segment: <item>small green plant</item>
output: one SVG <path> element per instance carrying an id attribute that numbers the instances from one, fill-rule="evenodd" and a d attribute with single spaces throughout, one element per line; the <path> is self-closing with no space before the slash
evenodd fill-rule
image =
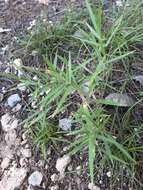
<path id="1" fill-rule="evenodd" d="M 107 161 L 111 160 L 111 163 L 114 163 L 114 160 L 126 164 L 124 165 L 128 164 L 128 160 L 134 162 L 134 161 L 125 148 L 119 143 L 115 140 L 111 133 L 107 131 L 107 126 L 109 123 L 109 116 L 105 114 L 104 115 L 104 110 L 99 105 L 89 111 L 88 107 L 84 104 L 75 114 L 75 122 L 79 123 L 80 128 L 74 131 L 69 133 L 68 135 L 73 135 L 78 138 L 75 142 L 71 143 L 70 148 L 72 149 L 70 153 L 70 154 L 74 154 L 84 149 L 84 147 L 87 147 L 88 149 L 89 167 L 91 179 L 91 182 L 94 183 L 94 163 L 96 156 L 96 154 L 98 154 Z M 117 155 L 114 153 L 118 153 Z M 114 150 L 117 149 L 116 151 Z"/>

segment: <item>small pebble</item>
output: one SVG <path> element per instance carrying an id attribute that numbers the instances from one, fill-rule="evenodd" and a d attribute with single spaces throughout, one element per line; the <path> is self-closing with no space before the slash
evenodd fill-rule
<path id="1" fill-rule="evenodd" d="M 100 188 L 99 187 L 94 185 L 93 183 L 89 183 L 88 188 L 90 190 L 100 190 Z"/>
<path id="2" fill-rule="evenodd" d="M 59 122 L 59 126 L 62 130 L 66 131 L 71 130 L 72 124 L 72 120 L 68 118 L 62 118 L 64 119 L 60 119 Z"/>
<path id="3" fill-rule="evenodd" d="M 58 172 L 60 172 L 61 177 L 65 175 L 64 174 L 66 168 L 69 163 L 70 163 L 71 159 L 69 155 L 64 155 L 64 156 L 58 159 L 56 163 L 56 168 Z"/>
<path id="4" fill-rule="evenodd" d="M 33 78 L 34 81 L 37 81 L 38 79 L 37 75 L 36 74 Z"/>
<path id="5" fill-rule="evenodd" d="M 77 174 L 80 175 L 81 173 L 81 166 L 80 165 L 76 167 Z"/>
<path id="6" fill-rule="evenodd" d="M 15 66 L 17 70 L 17 67 L 21 67 L 22 65 L 22 60 L 19 58 L 18 58 L 14 60 L 13 63 Z"/>
<path id="7" fill-rule="evenodd" d="M 59 178 L 57 174 L 55 172 L 52 176 L 51 174 L 51 178 L 50 176 L 52 182 L 54 182 L 58 181 L 58 177 Z"/>
<path id="8" fill-rule="evenodd" d="M 6 169 L 9 165 L 10 161 L 10 159 L 6 157 L 7 158 L 4 158 L 1 164 L 1 166 L 2 170 Z"/>
<path id="9" fill-rule="evenodd" d="M 109 177 L 111 177 L 111 171 L 109 171 L 105 174 Z"/>
<path id="10" fill-rule="evenodd" d="M 8 106 L 10 106 L 12 108 L 18 103 L 22 100 L 21 99 L 19 95 L 18 94 L 14 94 L 10 96 L 7 100 Z"/>
<path id="11" fill-rule="evenodd" d="M 41 182 L 42 182 L 43 176 L 41 172 L 37 171 L 36 171 L 32 173 L 28 179 L 28 181 L 29 185 L 36 186 L 40 186 Z"/>

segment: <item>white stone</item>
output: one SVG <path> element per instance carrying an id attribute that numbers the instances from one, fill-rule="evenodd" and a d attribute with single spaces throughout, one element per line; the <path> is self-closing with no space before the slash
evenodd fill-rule
<path id="1" fill-rule="evenodd" d="M 2 93 L 6 93 L 7 91 L 6 92 L 6 87 L 2 87 Z"/>
<path id="2" fill-rule="evenodd" d="M 59 126 L 62 130 L 66 131 L 71 130 L 72 124 L 72 120 L 69 118 L 62 118 L 64 119 L 60 119 L 59 122 Z"/>
<path id="3" fill-rule="evenodd" d="M 32 155 L 31 149 L 27 148 L 21 148 L 21 152 L 24 157 L 26 158 L 30 158 Z"/>
<path id="4" fill-rule="evenodd" d="M 18 58 L 14 60 L 13 63 L 15 66 L 17 70 L 17 67 L 21 67 L 22 65 L 22 60 L 19 58 Z"/>
<path id="5" fill-rule="evenodd" d="M 58 177 L 59 178 L 57 174 L 55 172 L 52 176 L 51 174 L 51 178 L 50 176 L 52 182 L 54 182 L 58 181 Z"/>
<path id="6" fill-rule="evenodd" d="M 14 94 L 10 96 L 7 100 L 8 106 L 13 107 L 18 103 L 22 100 L 21 99 L 19 95 L 18 94 Z"/>
<path id="7" fill-rule="evenodd" d="M 123 4 L 121 0 L 117 0 L 116 3 L 116 4 L 118 7 L 122 7 L 123 5 Z"/>
<path id="8" fill-rule="evenodd" d="M 51 186 L 50 189 L 51 190 L 58 190 L 59 188 L 59 186 L 57 185 L 53 185 L 55 186 Z"/>
<path id="9" fill-rule="evenodd" d="M 27 170 L 24 168 L 17 168 L 13 167 L 9 170 L 4 172 L 4 174 L 1 179 L 0 184 L 0 190 L 15 190 L 15 188 L 20 186 L 23 182 L 27 174 Z"/>
<path id="10" fill-rule="evenodd" d="M 10 161 L 11 160 L 7 157 L 5 158 L 4 158 L 1 164 L 1 166 L 2 170 L 6 169 L 9 165 Z"/>
<path id="11" fill-rule="evenodd" d="M 69 155 L 64 155 L 64 156 L 58 159 L 56 163 L 56 168 L 59 173 L 60 171 L 60 175 L 63 176 L 64 176 L 64 173 L 66 168 L 69 163 L 70 163 L 71 159 Z"/>
<path id="12" fill-rule="evenodd" d="M 93 183 L 89 183 L 88 188 L 90 190 L 100 190 L 100 188 L 99 187 L 94 185 Z"/>
<path id="13" fill-rule="evenodd" d="M 34 81 L 37 81 L 38 80 L 38 76 L 36 74 L 33 78 Z"/>
<path id="14" fill-rule="evenodd" d="M 36 103 L 38 102 L 34 101 L 31 103 L 31 107 L 34 109 L 38 108 L 37 107 Z"/>
<path id="15" fill-rule="evenodd" d="M 18 126 L 18 120 L 12 116 L 7 113 L 1 117 L 1 123 L 3 131 L 7 132 L 11 130 L 16 129 Z"/>
<path id="16" fill-rule="evenodd" d="M 105 174 L 109 177 L 111 177 L 111 171 L 109 171 Z"/>
<path id="17" fill-rule="evenodd" d="M 81 173 L 81 166 L 80 165 L 76 167 L 77 174 L 80 175 Z"/>
<path id="18" fill-rule="evenodd" d="M 41 172 L 37 171 L 36 171 L 32 173 L 28 179 L 28 181 L 29 185 L 36 186 L 40 186 L 41 182 L 42 182 L 43 176 Z"/>
<path id="19" fill-rule="evenodd" d="M 10 130 L 7 134 L 6 132 L 5 138 L 5 142 L 6 140 L 7 145 L 11 146 L 15 144 L 15 142 L 17 135 L 15 130 Z"/>

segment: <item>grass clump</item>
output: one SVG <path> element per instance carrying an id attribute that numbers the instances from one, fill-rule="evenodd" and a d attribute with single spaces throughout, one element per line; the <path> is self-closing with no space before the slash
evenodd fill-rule
<path id="1" fill-rule="evenodd" d="M 57 140 L 56 135 L 58 129 L 54 130 L 50 122 L 54 121 L 54 125 L 58 125 L 58 119 L 66 114 L 67 110 L 75 104 L 77 109 L 71 111 L 68 115 L 73 117 L 74 121 L 79 127 L 66 135 L 70 136 L 79 137 L 77 141 L 70 143 L 70 152 L 72 155 L 88 146 L 88 156 L 91 181 L 94 182 L 95 166 L 95 158 L 100 157 L 98 161 L 101 168 L 107 164 L 118 170 L 121 164 L 130 172 L 129 176 L 133 178 L 135 182 L 138 181 L 135 174 L 137 170 L 136 169 L 140 164 L 140 159 L 138 159 L 142 150 L 142 144 L 140 141 L 142 133 L 142 124 L 136 122 L 136 118 L 129 119 L 128 114 L 133 115 L 132 109 L 121 109 L 115 108 L 110 112 L 111 107 L 106 107 L 107 102 L 104 99 L 104 95 L 112 91 L 126 92 L 126 84 L 122 84 L 119 90 L 119 86 L 114 86 L 110 83 L 114 78 L 114 73 L 118 75 L 118 65 L 119 71 L 130 77 L 130 71 L 129 66 L 134 58 L 141 57 L 137 49 L 142 44 L 143 38 L 142 7 L 142 2 L 138 0 L 137 2 L 131 1 L 123 7 L 107 16 L 105 15 L 102 7 L 102 3 L 95 7 L 92 7 L 88 0 L 86 0 L 86 14 L 75 18 L 71 17 L 60 25 L 54 25 L 50 27 L 40 27 L 40 30 L 34 31 L 32 35 L 28 36 L 28 40 L 23 43 L 29 52 L 36 49 L 43 57 L 43 64 L 39 70 L 24 66 L 23 68 L 26 72 L 26 78 L 21 79 L 21 82 L 30 88 L 32 98 L 37 101 L 37 110 L 27 120 L 29 126 L 36 126 L 36 131 L 34 134 L 34 142 L 40 146 L 45 151 L 49 141 Z M 78 100 L 71 101 L 72 96 L 79 96 Z M 86 81 L 86 93 L 82 88 Z M 134 132 L 133 128 L 140 128 L 138 132 Z M 38 76 L 36 80 L 32 80 L 34 75 Z M 111 25 L 104 26 L 109 20 Z M 112 101 L 108 106 L 114 105 Z"/>

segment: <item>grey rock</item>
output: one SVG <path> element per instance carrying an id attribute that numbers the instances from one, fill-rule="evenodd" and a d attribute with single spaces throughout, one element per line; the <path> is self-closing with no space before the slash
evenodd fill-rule
<path id="1" fill-rule="evenodd" d="M 12 108 L 18 103 L 22 100 L 21 99 L 19 95 L 18 94 L 14 94 L 10 96 L 7 100 L 8 106 L 10 106 Z"/>
<path id="2" fill-rule="evenodd" d="M 42 182 L 43 176 L 41 172 L 37 171 L 36 171 L 32 173 L 28 179 L 28 181 L 29 185 L 36 186 L 40 186 L 41 182 Z"/>
<path id="3" fill-rule="evenodd" d="M 64 155 L 64 156 L 58 159 L 57 158 L 56 167 L 57 171 L 59 172 L 61 177 L 64 176 L 64 173 L 67 166 L 70 162 L 71 161 L 71 157 L 68 155 Z"/>
<path id="4" fill-rule="evenodd" d="M 62 118 L 64 119 L 60 119 L 59 122 L 59 126 L 62 130 L 66 131 L 71 130 L 72 124 L 72 120 L 69 118 Z"/>
<path id="5" fill-rule="evenodd" d="M 51 178 L 51 181 L 55 183 L 57 180 L 58 182 L 59 176 L 55 173 L 53 174 L 52 174 L 50 178 Z"/>

